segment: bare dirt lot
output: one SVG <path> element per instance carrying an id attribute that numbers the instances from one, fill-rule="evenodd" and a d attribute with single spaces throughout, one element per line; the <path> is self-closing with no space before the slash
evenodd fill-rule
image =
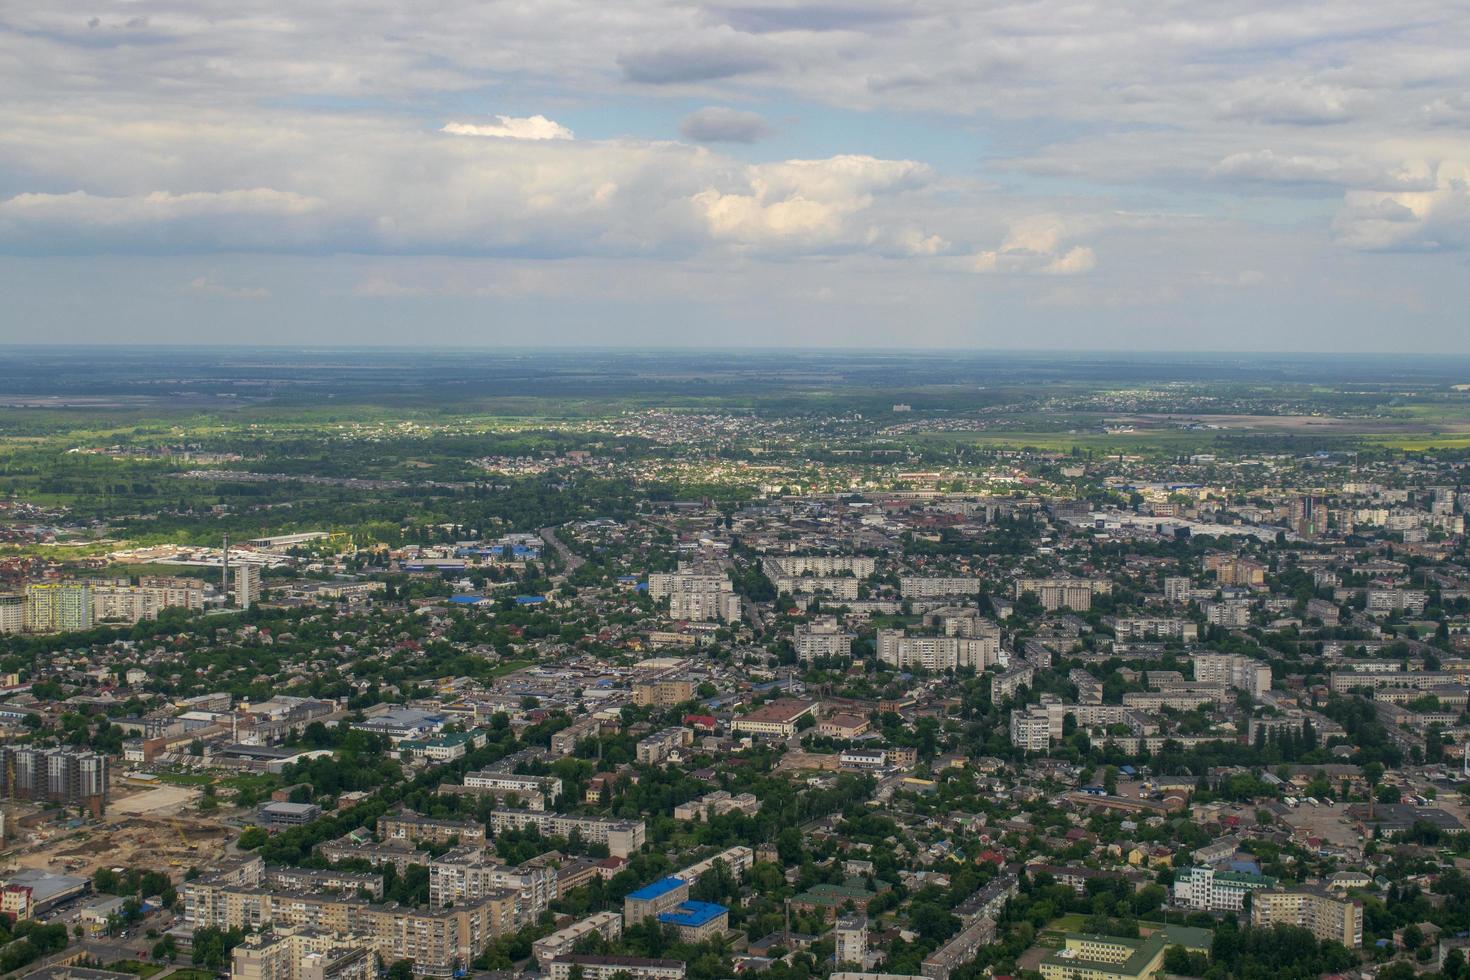
<path id="1" fill-rule="evenodd" d="M 173 816 L 182 815 L 201 795 L 201 791 L 192 788 L 172 786 L 162 786 L 112 801 L 109 812 L 116 816 L 135 815 Z"/>

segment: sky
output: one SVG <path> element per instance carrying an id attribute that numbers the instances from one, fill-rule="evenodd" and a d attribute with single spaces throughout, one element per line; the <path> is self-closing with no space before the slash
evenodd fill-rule
<path id="1" fill-rule="evenodd" d="M 145 0 L 84 2 L 0 4 L 0 343 L 723 346 L 1470 352 L 1470 3 L 1426 0 L 1146 0 L 881 0 L 678 2 L 671 0 Z"/>

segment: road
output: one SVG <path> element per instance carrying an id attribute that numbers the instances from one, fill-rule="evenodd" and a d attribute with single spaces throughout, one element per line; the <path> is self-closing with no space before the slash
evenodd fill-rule
<path id="1" fill-rule="evenodd" d="M 585 564 L 585 560 L 573 553 L 556 535 L 556 528 L 551 526 L 539 529 L 539 535 L 546 544 L 556 552 L 563 566 L 562 579 L 569 577 Z"/>

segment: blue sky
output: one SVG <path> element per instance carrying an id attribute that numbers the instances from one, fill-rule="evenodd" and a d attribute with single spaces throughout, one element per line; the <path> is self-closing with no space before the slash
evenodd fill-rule
<path id="1" fill-rule="evenodd" d="M 709 345 L 1466 352 L 1470 230 L 1470 8 L 1442 2 L 1155 2 L 891 0 L 677 2 L 673 0 L 393 3 L 143 0 L 86 5 L 62 0 L 0 12 L 0 89 L 0 342 Z"/>

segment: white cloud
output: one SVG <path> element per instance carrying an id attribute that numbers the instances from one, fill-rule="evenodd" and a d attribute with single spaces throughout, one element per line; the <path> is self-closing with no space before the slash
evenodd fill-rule
<path id="1" fill-rule="evenodd" d="M 1096 256 L 1091 246 L 1081 245 L 1068 246 L 1068 242 L 1088 228 L 1092 222 L 1053 214 L 1039 214 L 1025 217 L 1012 223 L 1009 233 L 998 249 L 981 252 L 971 257 L 969 264 L 973 271 L 984 274 L 1026 275 L 1031 274 L 1066 276 L 1081 275 L 1092 271 L 1096 266 Z"/>
<path id="2" fill-rule="evenodd" d="M 1334 222 L 1334 231 L 1340 243 L 1354 249 L 1369 251 L 1451 251 L 1470 247 L 1470 164 L 1452 160 L 1437 167 L 1432 190 L 1387 192 L 1379 190 L 1354 189 L 1346 193 L 1343 208 Z"/>
<path id="3" fill-rule="evenodd" d="M 268 288 L 257 286 L 252 287 L 242 286 L 234 286 L 218 282 L 206 276 L 199 276 L 190 281 L 185 288 L 189 292 L 232 299 L 253 300 L 269 298 L 272 294 Z"/>
<path id="4" fill-rule="evenodd" d="M 747 245 L 804 243 L 809 246 L 830 246 L 854 242 L 847 236 L 847 219 L 871 206 L 876 196 L 917 188 L 932 179 L 932 170 L 917 162 L 881 160 L 864 156 L 844 156 L 823 160 L 796 160 L 751 166 L 745 170 L 746 189 L 735 191 L 703 190 L 692 197 L 713 239 Z"/>
<path id="5" fill-rule="evenodd" d="M 1078 246 L 1070 249 L 1065 253 L 1056 257 L 1040 270 L 1045 274 L 1056 275 L 1076 275 L 1092 271 L 1095 267 L 1096 261 L 1092 248 L 1087 246 Z"/>
<path id="6" fill-rule="evenodd" d="M 454 122 L 447 123 L 441 131 L 447 134 L 530 140 L 569 140 L 574 138 L 573 131 L 539 114 L 535 116 L 520 118 L 501 115 L 495 117 L 496 123 L 478 124 Z"/>

